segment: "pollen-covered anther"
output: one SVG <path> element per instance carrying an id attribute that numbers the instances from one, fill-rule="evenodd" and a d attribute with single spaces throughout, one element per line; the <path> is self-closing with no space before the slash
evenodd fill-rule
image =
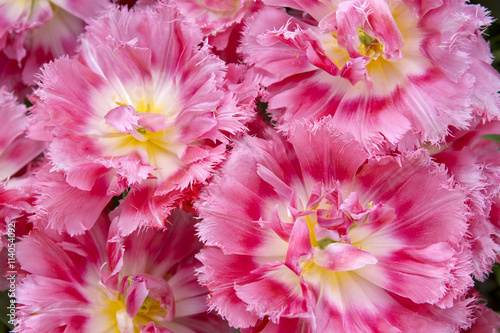
<path id="1" fill-rule="evenodd" d="M 375 38 L 366 33 L 363 28 L 358 28 L 358 34 L 360 43 L 360 52 L 361 54 L 376 60 L 384 51 L 384 45 L 379 41 Z"/>

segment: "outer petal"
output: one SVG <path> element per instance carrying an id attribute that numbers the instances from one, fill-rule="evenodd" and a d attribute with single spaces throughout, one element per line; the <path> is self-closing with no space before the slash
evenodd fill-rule
<path id="1" fill-rule="evenodd" d="M 141 226 L 153 227 L 157 229 L 165 229 L 165 219 L 169 216 L 172 209 L 177 198 L 173 195 L 165 196 L 155 196 L 154 194 L 157 188 L 157 184 L 151 180 L 145 180 L 141 185 L 132 187 L 125 198 L 121 203 L 122 207 L 118 221 L 119 228 L 122 235 L 128 235 Z"/>
<path id="2" fill-rule="evenodd" d="M 237 144 L 233 152 L 233 159 L 223 167 L 222 174 L 234 176 L 214 179 L 213 183 L 217 184 L 209 188 L 210 192 L 203 196 L 211 201 L 205 202 L 198 208 L 205 220 L 198 228 L 201 239 L 209 245 L 221 245 L 223 252 L 243 255 L 250 254 L 269 256 L 286 256 L 286 243 L 269 229 L 261 228 L 260 219 L 270 220 L 271 216 L 265 213 L 265 207 L 274 203 L 279 200 L 272 186 L 262 180 L 257 174 L 256 156 L 270 162 L 270 167 L 283 174 L 285 170 L 293 170 L 294 165 L 285 160 L 280 166 L 273 163 L 272 153 L 282 154 L 283 150 L 276 153 L 265 148 L 265 141 L 251 138 L 247 138 Z M 253 208 L 249 210 L 244 204 L 233 207 L 227 205 L 227 200 L 239 196 L 239 201 Z M 249 175 L 244 179 L 234 179 L 242 173 Z M 247 218 L 252 223 L 244 223 Z M 248 237 L 256 234 L 260 237 Z M 240 223 L 234 223 L 235 219 Z"/>
<path id="3" fill-rule="evenodd" d="M 25 131 L 28 125 L 28 118 L 25 116 L 27 111 L 23 104 L 18 104 L 13 94 L 7 91 L 6 86 L 0 87 L 0 113 L 3 119 L 4 119 L 0 126 L 0 133 L 2 133 L 0 140 L 0 179 L 4 180 L 12 176 L 41 153 L 44 148 L 44 144 L 25 138 Z"/>
<path id="4" fill-rule="evenodd" d="M 467 325 L 467 321 L 461 321 L 470 314 L 466 307 L 467 303 L 457 304 L 455 308 L 444 310 L 434 306 L 406 303 L 405 299 L 400 299 L 375 286 L 368 281 L 352 273 L 346 272 L 330 276 L 328 281 L 320 286 L 313 282 L 312 288 L 318 296 L 317 317 L 317 330 L 326 330 L 333 325 L 340 327 L 346 332 L 396 332 L 405 331 L 426 332 L 430 331 L 437 332 L 448 332 L 452 322 L 456 320 L 461 325 Z M 321 316 L 319 311 L 323 312 Z"/>
<path id="5" fill-rule="evenodd" d="M 276 263 L 251 272 L 255 280 L 243 285 L 235 285 L 236 295 L 248 305 L 247 311 L 251 311 L 261 317 L 265 315 L 269 316 L 270 320 L 277 323 L 281 317 L 307 318 L 310 317 L 307 307 L 307 302 L 305 298 L 306 288 L 302 285 L 301 278 L 288 268 L 281 263 Z"/>
<path id="6" fill-rule="evenodd" d="M 113 196 L 107 193 L 108 185 L 108 181 L 106 177 L 99 178 L 89 191 L 81 190 L 67 184 L 62 173 L 58 172 L 50 172 L 47 166 L 39 171 L 36 176 L 37 186 L 40 192 L 40 196 L 37 201 L 37 206 L 41 211 L 36 219 L 46 220 L 47 225 L 60 232 L 65 231 L 72 235 L 81 234 L 92 227 Z"/>
<path id="7" fill-rule="evenodd" d="M 134 232 L 126 237 L 120 237 L 126 250 L 123 260 L 122 274 L 129 275 L 137 274 L 137 272 L 145 272 L 151 275 L 158 276 L 164 276 L 174 269 L 182 263 L 187 265 L 191 263 L 192 257 L 202 246 L 196 238 L 194 225 L 196 221 L 192 215 L 180 210 L 174 210 L 168 219 L 169 229 L 165 230 L 160 230 L 148 229 Z"/>
<path id="8" fill-rule="evenodd" d="M 279 10 L 271 7 L 265 7 L 255 15 L 251 16 L 246 22 L 246 29 L 243 36 L 242 44 L 240 48 L 245 58 L 246 62 L 252 65 L 256 63 L 263 64 L 257 67 L 258 72 L 264 74 L 261 82 L 265 85 L 284 78 L 289 75 L 281 70 L 284 68 L 288 68 L 292 75 L 298 73 L 311 70 L 314 68 L 310 63 L 300 59 L 308 59 L 303 49 L 291 51 L 289 46 L 284 43 L 280 43 L 280 39 L 273 37 L 274 34 L 285 34 L 285 26 L 299 26 L 306 30 L 309 26 L 299 21 L 289 17 L 283 9 Z M 275 31 L 271 34 L 267 31 Z M 253 44 L 254 39 L 258 43 Z"/>
<path id="9" fill-rule="evenodd" d="M 250 274 L 257 266 L 255 262 L 248 256 L 234 255 L 224 255 L 222 251 L 213 247 L 209 247 L 202 250 L 196 257 L 205 265 L 200 270 L 200 283 L 206 286 L 211 292 L 211 297 L 209 303 L 211 309 L 217 309 L 217 313 L 223 318 L 227 319 L 230 325 L 237 327 L 245 328 L 255 325 L 259 317 L 255 314 L 250 313 L 246 311 L 246 305 L 239 299 L 234 288 L 234 284 L 241 285 L 251 280 Z"/>
<path id="10" fill-rule="evenodd" d="M 210 0 L 194 1 L 185 1 L 181 0 L 176 2 L 176 3 L 180 10 L 186 17 L 191 22 L 201 27 L 202 30 L 205 35 L 218 35 L 232 25 L 240 22 L 251 9 L 253 5 L 253 1 L 240 0 L 234 1 L 216 1 Z"/>
<path id="11" fill-rule="evenodd" d="M 496 239 L 498 230 L 493 221 L 496 217 L 490 216 L 490 209 L 494 210 L 494 198 L 500 190 L 498 183 L 499 158 L 498 145 L 482 136 L 500 132 L 499 123 L 495 121 L 481 124 L 476 121 L 468 131 L 456 131 L 448 139 L 447 147 L 432 156 L 440 163 L 444 163 L 448 171 L 463 188 L 467 194 L 469 208 L 471 212 L 468 219 L 470 224 L 467 237 L 464 241 L 471 246 L 474 269 L 474 276 L 478 279 L 484 279 L 492 264 L 498 260 L 499 247 Z"/>
<path id="12" fill-rule="evenodd" d="M 353 177 L 368 156 L 356 142 L 347 136 L 331 130 L 328 127 L 329 118 L 323 121 L 307 125 L 300 125 L 297 121 L 291 128 L 291 133 L 289 139 L 297 153 L 300 165 L 306 177 L 312 176 L 315 181 L 322 181 L 328 179 L 334 179 L 342 181 L 347 181 Z M 308 149 L 311 147 L 317 147 L 317 149 Z M 328 145 L 322 144 L 329 141 Z"/>

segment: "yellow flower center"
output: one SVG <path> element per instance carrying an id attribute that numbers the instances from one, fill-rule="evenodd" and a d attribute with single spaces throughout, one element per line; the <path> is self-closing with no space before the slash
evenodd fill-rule
<path id="1" fill-rule="evenodd" d="M 353 212 L 354 217 L 347 211 L 340 208 L 333 207 L 327 200 L 323 199 L 317 206 L 313 207 L 312 212 L 304 217 L 308 227 L 311 246 L 319 250 L 325 250 L 331 243 L 342 243 L 349 244 L 359 249 L 363 249 L 359 238 L 352 242 L 350 233 L 353 229 L 363 224 L 368 220 L 368 216 L 371 214 L 369 210 L 373 209 L 373 202 L 369 202 L 364 209 L 358 204 L 356 213 L 360 214 L 356 216 Z M 316 264 L 314 258 L 312 258 L 301 263 L 302 269 L 302 275 L 309 275 L 311 271 L 318 272 L 326 271 L 324 272 L 337 273 L 323 268 Z M 318 218 L 335 220 L 331 227 L 327 227 L 318 225 Z M 333 232 L 329 235 L 325 234 L 328 232 Z"/>
<path id="2" fill-rule="evenodd" d="M 168 312 L 161 308 L 161 304 L 158 300 L 147 297 L 137 314 L 132 319 L 128 314 L 126 309 L 125 296 L 120 294 L 108 295 L 103 287 L 99 287 L 98 296 L 93 298 L 96 302 L 92 310 L 95 311 L 89 324 L 89 332 L 94 332 L 117 333 L 123 332 L 132 333 L 140 333 L 141 329 L 151 322 L 154 322 L 156 326 L 164 326 L 164 319 Z"/>
<path id="3" fill-rule="evenodd" d="M 383 53 L 384 49 L 383 43 L 382 45 L 378 40 L 371 36 L 366 33 L 362 28 L 358 28 L 358 34 L 361 45 L 360 46 L 360 53 L 371 58 L 376 60 Z"/>
<path id="4" fill-rule="evenodd" d="M 362 27 L 358 28 L 359 47 L 358 52 L 363 55 L 370 58 L 366 66 L 369 76 L 373 82 L 374 92 L 386 95 L 388 91 L 392 91 L 396 86 L 404 84 L 407 76 L 413 74 L 422 74 L 430 65 L 428 61 L 421 53 L 420 48 L 420 43 L 423 37 L 418 27 L 418 19 L 413 16 L 411 10 L 403 3 L 399 1 L 390 1 L 390 9 L 395 22 L 404 39 L 404 44 L 400 51 L 404 57 L 398 60 L 390 59 L 386 59 L 384 55 L 384 43 L 369 35 Z M 341 70 L 350 59 L 350 55 L 344 47 L 339 45 L 337 32 L 335 31 L 320 36 L 320 40 L 326 56 Z M 358 82 L 355 86 L 359 89 L 364 87 L 363 82 Z"/>
<path id="5" fill-rule="evenodd" d="M 142 163 L 159 168 L 153 173 L 160 179 L 166 178 L 176 171 L 179 167 L 183 165 L 179 157 L 186 150 L 186 144 L 179 142 L 179 133 L 177 128 L 172 124 L 166 123 L 174 121 L 178 114 L 180 109 L 175 100 L 171 97 L 165 97 L 161 100 L 156 99 L 152 94 L 146 94 L 142 93 L 139 98 L 134 98 L 127 96 L 122 96 L 118 101 L 114 95 L 110 105 L 119 106 L 132 106 L 135 110 L 137 115 L 142 114 L 149 114 L 152 116 L 158 116 L 159 121 L 154 121 L 153 125 L 162 129 L 155 131 L 151 131 L 141 126 L 137 127 L 133 133 L 122 133 L 107 123 L 101 127 L 101 133 L 99 139 L 104 150 L 104 155 L 111 157 L 119 157 L 134 154 L 139 154 Z M 111 110 L 113 107 L 108 106 L 106 109 Z M 169 91 L 172 95 L 175 92 Z"/>

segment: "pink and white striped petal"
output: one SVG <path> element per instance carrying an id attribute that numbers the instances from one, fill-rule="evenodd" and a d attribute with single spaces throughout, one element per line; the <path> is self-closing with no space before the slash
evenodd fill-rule
<path id="1" fill-rule="evenodd" d="M 460 245 L 467 232 L 466 195 L 462 189 L 454 186 L 445 169 L 431 160 L 425 150 L 393 156 L 369 158 L 352 137 L 333 129 L 327 119 L 311 124 L 294 123 L 287 142 L 277 134 L 268 133 L 269 138 L 246 137 L 239 139 L 218 176 L 202 193 L 196 206 L 202 219 L 197 228 L 201 238 L 207 246 L 198 256 L 204 267 L 200 269 L 200 282 L 211 290 L 210 304 L 235 327 L 258 331 L 269 325 L 269 332 L 281 330 L 281 320 L 294 319 L 303 324 L 306 331 L 321 332 L 337 326 L 341 332 L 365 332 L 370 331 L 399 332 L 414 327 L 422 328 L 422 332 L 435 326 L 440 333 L 469 326 L 471 313 L 466 301 L 461 301 L 473 282 L 471 278 L 470 250 Z"/>
<path id="2" fill-rule="evenodd" d="M 268 110 L 279 129 L 288 132 L 295 120 L 318 120 L 329 115 L 335 128 L 351 133 L 368 151 L 375 151 L 387 142 L 393 145 L 411 138 L 411 146 L 418 146 L 423 141 L 442 142 L 452 126 L 464 129 L 475 114 L 485 115 L 489 119 L 498 118 L 500 77 L 491 67 L 488 46 L 481 37 L 482 28 L 492 22 L 484 8 L 459 1 L 439 2 L 435 4 L 379 0 L 322 2 L 318 4 L 302 1 L 270 1 L 263 1 L 273 6 L 289 8 L 290 15 L 282 8 L 268 7 L 255 14 L 248 20 L 240 49 L 249 65 L 264 76 L 261 82 L 267 89 Z"/>
<path id="3" fill-rule="evenodd" d="M 122 210 L 122 229 L 127 235 L 140 226 L 162 227 L 171 209 L 191 199 L 198 189 L 212 174 L 214 167 L 224 159 L 229 137 L 243 131 L 248 111 L 239 106 L 235 94 L 227 91 L 224 63 L 210 52 L 208 45 L 202 44 L 202 34 L 197 28 L 179 20 L 181 16 L 172 3 L 160 3 L 149 7 L 141 7 L 133 11 L 113 8 L 97 20 L 90 20 L 86 33 L 81 38 L 81 45 L 77 58 L 61 58 L 45 67 L 41 79 L 41 87 L 36 93 L 37 107 L 33 109 L 34 117 L 42 121 L 37 128 L 53 129 L 48 140 L 52 141 L 49 154 L 55 170 L 63 172 L 70 185 L 88 191 L 102 174 L 110 175 L 108 193 L 129 187 L 132 198 L 123 200 L 123 205 L 133 205 Z M 156 43 L 157 37 L 169 43 Z M 137 200 L 147 205 L 139 207 Z"/>
<path id="4" fill-rule="evenodd" d="M 70 329 L 83 332 L 110 332 L 115 331 L 140 332 L 203 332 L 202 326 L 207 325 L 207 332 L 230 332 L 229 326 L 223 320 L 207 313 L 206 298 L 208 291 L 196 283 L 195 268 L 200 265 L 193 256 L 201 246 L 194 233 L 194 217 L 178 210 L 169 220 L 176 232 L 155 232 L 150 229 L 140 233 L 136 232 L 126 237 L 119 236 L 115 223 L 111 223 L 103 214 L 92 228 L 82 235 L 73 236 L 48 229 L 35 229 L 18 244 L 18 259 L 23 269 L 29 273 L 17 287 L 18 317 L 15 332 L 42 331 L 48 327 L 53 333 Z"/>

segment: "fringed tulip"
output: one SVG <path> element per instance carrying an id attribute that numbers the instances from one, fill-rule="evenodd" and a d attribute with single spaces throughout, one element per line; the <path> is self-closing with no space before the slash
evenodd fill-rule
<path id="1" fill-rule="evenodd" d="M 314 1 L 265 0 L 266 4 L 278 6 L 265 8 L 247 20 L 241 50 L 246 63 L 256 68 L 263 76 L 262 83 L 269 91 L 269 111 L 281 130 L 287 131 L 295 120 L 318 119 L 331 114 L 332 126 L 350 133 L 369 151 L 373 151 L 386 142 L 396 146 L 403 139 L 412 146 L 418 146 L 421 141 L 442 142 L 451 127 L 466 128 L 474 113 L 481 114 L 491 119 L 500 115 L 500 101 L 497 93 L 500 89 L 500 76 L 491 66 L 491 53 L 481 35 L 482 28 L 490 24 L 491 19 L 484 8 L 457 0 L 426 2 L 407 0 L 396 1 L 376 0 Z"/>
<path id="2" fill-rule="evenodd" d="M 430 152 L 436 161 L 445 165 L 449 173 L 454 179 L 467 193 L 470 212 L 468 219 L 470 224 L 466 239 L 470 244 L 473 254 L 472 260 L 474 267 L 474 276 L 480 280 L 484 280 L 491 271 L 492 265 L 500 259 L 500 226 L 499 217 L 492 212 L 492 206 L 495 206 L 495 200 L 500 192 L 500 160 L 499 143 L 494 140 L 500 132 L 500 123 L 496 121 L 482 123 L 475 121 L 468 130 L 455 131 L 448 137 L 445 145 L 438 147 L 430 147 Z"/>
<path id="3" fill-rule="evenodd" d="M 76 0 L 72 1 L 68 0 L 56 1 L 46 0 L 18 1 L 0 0 L 0 50 L 9 58 L 17 61 L 19 70 L 22 74 L 22 82 L 27 86 L 33 86 L 35 82 L 35 75 L 43 64 L 66 54 L 74 55 L 77 45 L 77 36 L 84 31 L 85 20 L 97 15 L 102 10 L 111 5 L 107 1 L 95 0 Z"/>
<path id="4" fill-rule="evenodd" d="M 27 110 L 25 106 L 19 103 L 13 93 L 9 92 L 5 87 L 0 87 L 0 114 L 2 121 L 0 124 L 0 180 L 4 181 L 14 175 L 18 172 L 42 152 L 45 146 L 42 142 L 31 140 L 25 137 L 28 124 Z"/>
<path id="5" fill-rule="evenodd" d="M 102 216 L 85 235 L 70 237 L 66 234 L 57 234 L 50 230 L 35 230 L 18 244 L 18 259 L 22 268 L 29 273 L 18 286 L 17 297 L 18 307 L 16 332 L 125 332 L 129 333 L 150 332 L 169 332 L 216 333 L 229 331 L 227 324 L 215 315 L 207 313 L 206 298 L 207 290 L 196 282 L 195 268 L 199 265 L 194 257 L 200 246 L 194 233 L 194 220 L 191 215 L 178 211 L 171 215 L 169 221 L 172 225 L 168 231 L 142 230 L 121 238 L 117 233 L 116 225 L 110 223 L 106 216 Z"/>
<path id="6" fill-rule="evenodd" d="M 266 326 L 267 332 L 288 331 L 287 327 L 302 327 L 300 332 L 329 332 L 333 326 L 337 332 L 448 332 L 471 326 L 472 297 L 464 296 L 472 285 L 470 252 L 461 242 L 468 230 L 466 196 L 462 189 L 453 185 L 444 168 L 433 162 L 424 150 L 376 159 L 369 158 L 354 139 L 327 126 L 328 118 L 322 122 L 309 125 L 293 124 L 288 142 L 272 134 L 268 140 L 246 137 L 239 140 L 219 175 L 206 189 L 197 205 L 201 219 L 197 230 L 206 246 L 197 257 L 204 265 L 200 270 L 200 282 L 211 290 L 210 305 L 233 326 L 256 332 Z"/>
<path id="7" fill-rule="evenodd" d="M 208 46 L 202 43 L 202 35 L 198 28 L 184 23 L 173 4 L 160 3 L 156 6 L 142 7 L 136 10 L 112 9 L 98 20 L 90 21 L 86 33 L 81 39 L 82 44 L 77 59 L 61 58 L 45 67 L 36 96 L 43 104 L 33 109 L 33 117 L 40 119 L 36 127 L 43 133 L 43 128 L 51 134 L 50 158 L 55 170 L 62 172 L 70 186 L 89 192 L 100 178 L 107 178 L 108 195 L 115 195 L 127 190 L 141 200 L 141 207 L 134 205 L 135 199 L 125 199 L 124 204 L 131 203 L 130 207 L 123 207 L 120 228 L 127 235 L 139 225 L 147 225 L 162 228 L 171 209 L 185 198 L 190 199 L 193 192 L 211 176 L 213 167 L 224 159 L 229 136 L 242 131 L 246 111 L 238 107 L 235 95 L 225 89 L 225 64 L 209 52 Z M 164 207 L 157 217 L 154 208 L 158 205 Z"/>

